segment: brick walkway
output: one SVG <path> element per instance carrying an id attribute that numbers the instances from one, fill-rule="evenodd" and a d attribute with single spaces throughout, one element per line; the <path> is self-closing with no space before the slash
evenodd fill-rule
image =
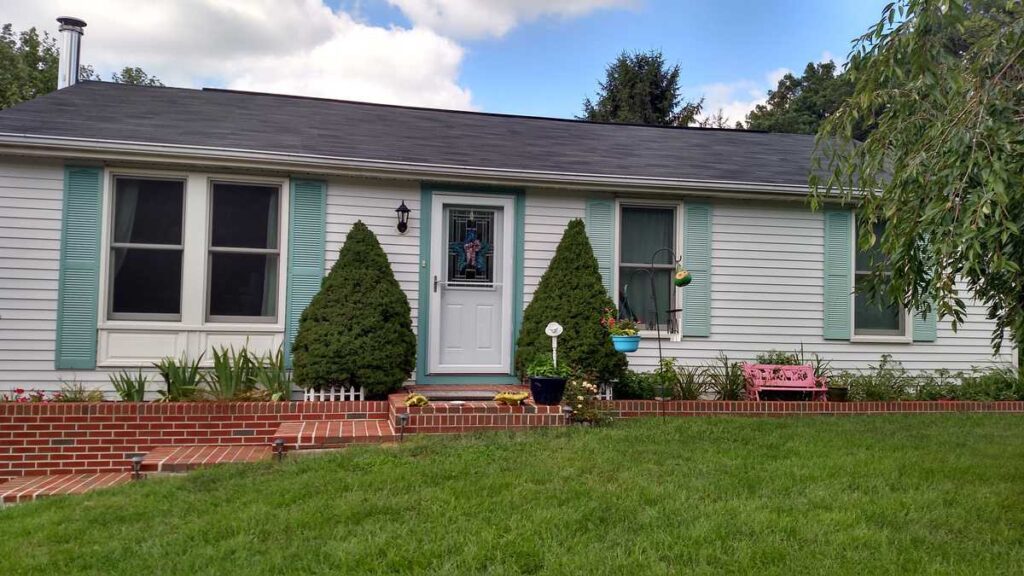
<path id="1" fill-rule="evenodd" d="M 26 476 L 13 479 L 0 485 L 0 502 L 7 504 L 25 502 L 53 495 L 78 494 L 93 490 L 117 485 L 129 482 L 132 474 L 126 472 L 83 474 L 68 474 L 37 476 Z"/>
<path id="2" fill-rule="evenodd" d="M 186 472 L 201 467 L 224 463 L 241 462 L 251 462 L 269 460 L 272 455 L 272 448 L 266 445 L 258 446 L 195 445 L 193 446 L 169 446 L 159 447 L 146 454 L 143 460 L 142 470 L 148 472 L 166 472 L 175 473 Z"/>
<path id="3" fill-rule="evenodd" d="M 281 425 L 275 436 L 284 440 L 288 446 L 300 449 L 335 447 L 352 443 L 377 443 L 395 440 L 396 435 L 387 420 L 336 420 L 334 421 L 308 421 L 286 422 Z"/>

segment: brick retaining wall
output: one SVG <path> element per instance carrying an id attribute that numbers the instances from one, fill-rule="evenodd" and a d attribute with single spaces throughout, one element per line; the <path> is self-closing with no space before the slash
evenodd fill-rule
<path id="1" fill-rule="evenodd" d="M 128 459 L 132 453 L 146 452 L 160 445 L 211 445 L 268 444 L 282 422 L 299 420 L 382 419 L 387 417 L 388 410 L 386 401 L 365 402 L 213 402 L 167 403 L 0 403 L 0 479 L 16 476 L 76 472 L 87 473 L 126 471 L 130 469 Z"/>

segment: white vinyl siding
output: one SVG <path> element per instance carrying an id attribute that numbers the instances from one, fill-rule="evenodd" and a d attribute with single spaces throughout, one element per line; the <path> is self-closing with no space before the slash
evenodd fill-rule
<path id="1" fill-rule="evenodd" d="M 865 368 L 878 362 L 881 354 L 890 353 L 907 368 L 915 371 L 942 368 L 961 370 L 988 365 L 994 361 L 1011 362 L 1014 357 L 1013 347 L 1008 341 L 1000 358 L 993 359 L 989 342 L 992 322 L 985 319 L 985 308 L 969 301 L 967 322 L 955 334 L 947 321 L 939 321 L 937 341 L 924 343 L 874 343 L 823 340 L 823 316 L 824 226 L 821 212 L 813 212 L 803 203 L 713 201 L 711 334 L 709 338 L 685 338 L 680 342 L 662 341 L 665 357 L 674 357 L 684 364 L 702 363 L 714 358 L 721 349 L 734 360 L 749 360 L 761 352 L 773 349 L 792 351 L 803 345 L 806 354 L 818 353 L 839 369 Z M 644 339 L 638 352 L 629 356 L 632 368 L 653 369 L 657 363 L 657 345 L 652 339 Z"/>
<path id="2" fill-rule="evenodd" d="M 412 315 L 414 332 L 418 324 L 417 317 L 419 278 L 419 236 L 421 227 L 420 184 L 413 182 L 345 179 L 332 179 L 328 181 L 326 207 L 325 275 L 336 262 L 338 253 L 351 226 L 360 219 L 376 236 L 388 258 L 396 278 L 409 299 Z M 397 231 L 398 218 L 395 210 L 403 201 L 411 211 L 407 231 L 403 234 Z"/>
<path id="3" fill-rule="evenodd" d="M 525 213 L 524 226 L 525 230 L 524 279 L 524 306 L 529 304 L 542 276 L 546 270 L 568 224 L 572 219 L 585 219 L 586 196 L 580 193 L 563 191 L 553 192 L 528 189 L 525 195 Z"/>

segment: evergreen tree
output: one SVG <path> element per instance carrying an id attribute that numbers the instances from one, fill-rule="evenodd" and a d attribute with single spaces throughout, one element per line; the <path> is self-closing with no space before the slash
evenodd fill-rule
<path id="1" fill-rule="evenodd" d="M 824 120 L 834 114 L 853 91 L 853 84 L 846 75 L 836 73 L 836 64 L 830 61 L 817 64 L 808 63 L 801 77 L 788 73 L 780 79 L 776 88 L 769 91 L 767 101 L 758 105 L 747 115 L 745 128 L 773 132 L 815 134 Z M 865 131 L 861 128 L 856 136 L 863 137 Z"/>
<path id="2" fill-rule="evenodd" d="M 375 235 L 360 221 L 353 225 L 339 253 L 339 258 L 323 282 L 321 289 L 301 316 L 299 330 L 293 347 L 294 377 L 297 384 L 304 388 L 316 388 L 333 385 L 364 386 L 368 395 L 379 397 L 398 389 L 415 368 L 416 340 L 412 330 L 410 306 Z"/>
<path id="3" fill-rule="evenodd" d="M 600 88 L 596 104 L 588 98 L 583 102 L 584 114 L 580 119 L 592 121 L 660 125 L 689 126 L 702 110 L 703 100 L 680 104 L 679 65 L 668 66 L 660 52 L 652 51 L 644 53 L 622 53 L 606 68 L 606 79 L 599 84 Z"/>
<path id="4" fill-rule="evenodd" d="M 627 365 L 625 356 L 615 351 L 607 331 L 599 322 L 605 308 L 613 308 L 614 304 L 604 288 L 596 259 L 581 220 L 577 219 L 570 222 L 545 273 L 530 303 L 525 311 L 521 330 L 517 339 L 516 367 L 521 375 L 530 362 L 551 352 L 550 338 L 544 333 L 548 322 L 557 322 L 563 326 L 565 332 L 559 337 L 558 352 L 559 362 L 595 375 L 601 382 L 615 381 L 621 377 Z"/>

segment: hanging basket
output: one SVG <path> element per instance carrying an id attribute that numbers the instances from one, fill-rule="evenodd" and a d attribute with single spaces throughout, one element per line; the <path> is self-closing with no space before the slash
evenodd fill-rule
<path id="1" fill-rule="evenodd" d="M 618 352 L 629 353 L 636 352 L 638 349 L 641 337 L 637 335 L 638 336 L 611 336 L 614 348 Z"/>
<path id="2" fill-rule="evenodd" d="M 684 287 L 688 285 L 692 282 L 692 277 L 691 273 L 684 268 L 678 266 L 673 277 L 673 282 L 675 286 L 680 287 Z"/>

